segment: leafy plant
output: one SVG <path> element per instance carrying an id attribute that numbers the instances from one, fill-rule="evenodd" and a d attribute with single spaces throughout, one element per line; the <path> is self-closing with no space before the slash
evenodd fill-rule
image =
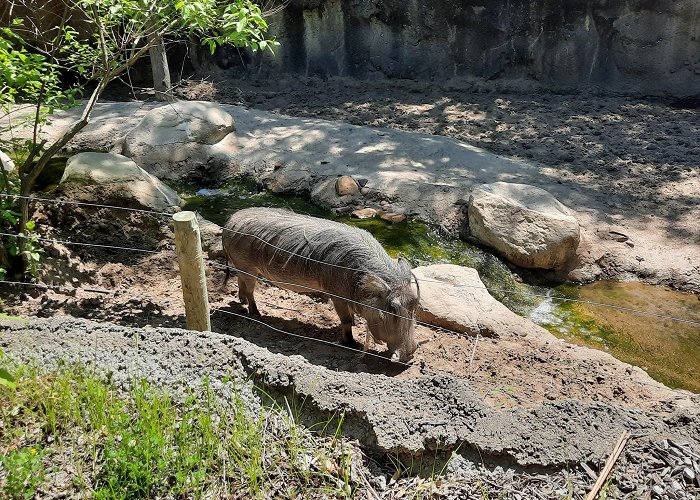
<path id="1" fill-rule="evenodd" d="M 4 366 L 5 364 L 6 358 L 3 352 L 0 349 L 0 386 L 6 387 L 10 389 L 15 389 L 16 385 L 14 377 L 10 373 L 8 369 Z"/>
<path id="2" fill-rule="evenodd" d="M 18 449 L 11 451 L 4 457 L 0 458 L 0 461 L 7 472 L 4 489 L 7 496 L 12 499 L 29 499 L 34 497 L 37 489 L 43 480 L 45 475 L 45 469 L 42 462 L 44 452 L 39 446 L 29 446 L 27 447 Z"/>

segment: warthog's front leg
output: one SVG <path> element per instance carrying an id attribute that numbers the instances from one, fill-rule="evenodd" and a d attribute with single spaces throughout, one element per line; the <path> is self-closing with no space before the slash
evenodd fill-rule
<path id="1" fill-rule="evenodd" d="M 250 315 L 261 317 L 261 315 L 256 305 L 254 298 L 254 292 L 257 281 L 256 277 L 245 275 L 239 272 L 238 276 L 239 296 L 241 303 L 248 303 L 248 311 Z"/>
<path id="2" fill-rule="evenodd" d="M 357 348 L 361 347 L 361 344 L 354 340 L 352 333 L 352 327 L 354 323 L 353 315 L 347 302 L 343 300 L 332 298 L 332 301 L 336 311 L 341 321 L 341 325 L 343 332 L 342 344 L 349 347 Z"/>

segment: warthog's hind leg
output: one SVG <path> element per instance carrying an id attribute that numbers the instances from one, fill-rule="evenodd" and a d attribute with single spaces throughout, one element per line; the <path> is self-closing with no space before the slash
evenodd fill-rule
<path id="1" fill-rule="evenodd" d="M 354 340 L 352 333 L 352 327 L 354 323 L 353 315 L 349 307 L 347 302 L 336 299 L 332 299 L 336 311 L 341 321 L 341 325 L 343 333 L 342 344 L 349 347 L 356 348 L 360 348 L 361 344 Z"/>
<path id="2" fill-rule="evenodd" d="M 239 296 L 241 303 L 248 303 L 248 311 L 250 315 L 261 317 L 261 315 L 256 305 L 254 298 L 254 292 L 257 281 L 256 277 L 249 276 L 245 276 L 239 273 L 238 278 Z"/>

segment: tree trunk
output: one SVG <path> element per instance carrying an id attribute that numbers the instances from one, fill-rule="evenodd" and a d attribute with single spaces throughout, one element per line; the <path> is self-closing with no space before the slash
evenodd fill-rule
<path id="1" fill-rule="evenodd" d="M 156 99 L 160 101 L 173 101 L 170 75 L 166 52 L 164 42 L 161 36 L 156 34 L 151 36 L 149 40 L 153 44 L 149 50 Z"/>

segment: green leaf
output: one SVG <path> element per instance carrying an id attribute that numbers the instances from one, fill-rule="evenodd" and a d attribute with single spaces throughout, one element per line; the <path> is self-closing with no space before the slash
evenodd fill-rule
<path id="1" fill-rule="evenodd" d="M 0 384 L 7 387 L 11 389 L 15 389 L 17 387 L 14 379 L 10 373 L 4 368 L 0 368 Z"/>

